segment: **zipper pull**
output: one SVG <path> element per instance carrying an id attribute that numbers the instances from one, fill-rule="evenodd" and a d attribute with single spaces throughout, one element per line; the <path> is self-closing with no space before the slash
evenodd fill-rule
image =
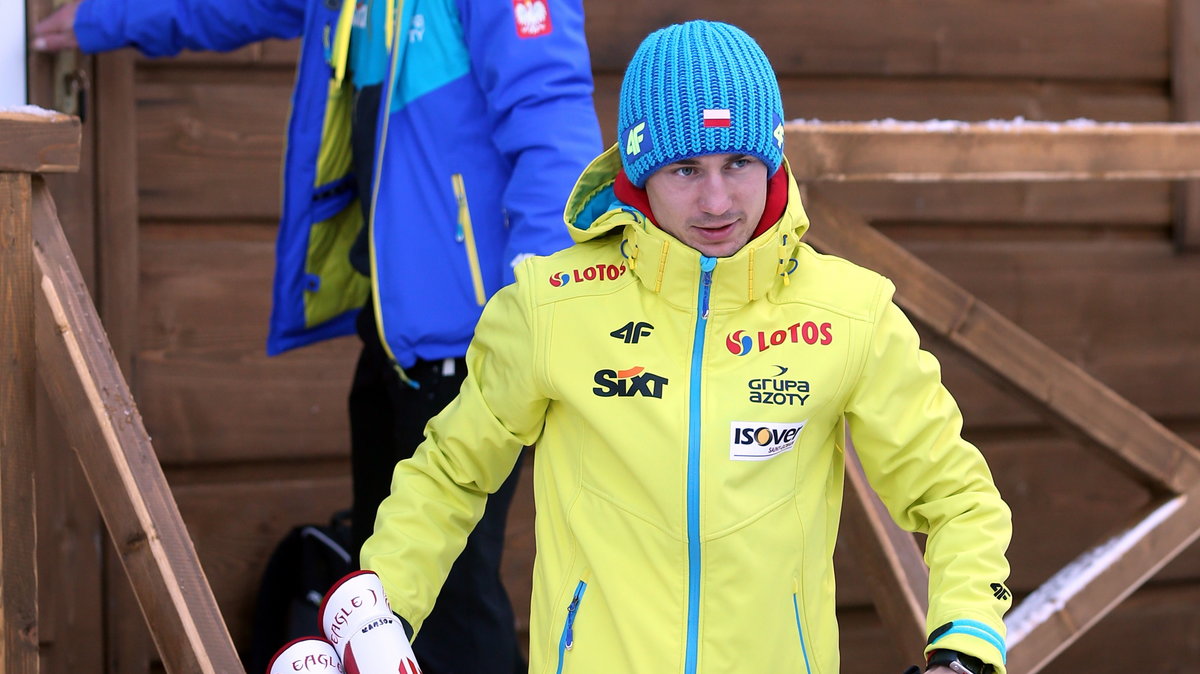
<path id="1" fill-rule="evenodd" d="M 568 614 L 565 638 L 565 650 L 569 651 L 572 650 L 574 641 L 573 636 L 573 624 L 580 600 L 579 594 L 576 594 L 568 608 Z"/>
<path id="2" fill-rule="evenodd" d="M 712 280 L 712 272 L 717 262 L 716 258 L 706 256 L 702 256 L 701 259 L 701 305 L 700 310 L 702 319 L 707 320 L 709 313 L 709 303 Z"/>

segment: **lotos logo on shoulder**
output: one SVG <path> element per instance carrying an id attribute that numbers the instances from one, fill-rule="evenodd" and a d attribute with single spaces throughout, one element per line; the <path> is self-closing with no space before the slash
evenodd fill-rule
<path id="1" fill-rule="evenodd" d="M 554 287 L 562 287 L 572 282 L 578 283 L 594 281 L 617 280 L 627 272 L 625 265 L 602 264 L 604 263 L 580 269 L 575 269 L 570 272 L 556 272 L 549 277 L 550 284 Z"/>
<path id="2" fill-rule="evenodd" d="M 758 331 L 754 337 L 742 330 L 735 331 L 727 336 L 726 347 L 733 355 L 744 356 L 753 351 L 761 352 L 773 347 L 788 343 L 803 343 L 811 345 L 830 345 L 833 340 L 831 323 L 825 322 L 820 324 L 810 321 L 802 323 L 797 322 L 785 329 L 770 331 Z"/>
<path id="3" fill-rule="evenodd" d="M 730 459 L 736 461 L 763 461 L 793 449 L 807 421 L 787 423 L 754 422 L 736 421 L 731 423 Z"/>

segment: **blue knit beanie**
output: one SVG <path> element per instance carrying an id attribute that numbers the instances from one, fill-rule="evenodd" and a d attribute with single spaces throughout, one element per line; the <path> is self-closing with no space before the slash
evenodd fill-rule
<path id="1" fill-rule="evenodd" d="M 782 163 L 783 117 L 780 91 L 773 69 L 761 47 L 743 30 L 728 24 L 699 20 L 665 27 L 649 35 L 637 49 L 625 73 L 620 95 L 618 119 L 618 144 L 627 178 L 637 187 L 644 187 L 647 178 L 666 164 L 701 155 L 735 153 L 753 156 L 765 162 L 771 177 Z"/>

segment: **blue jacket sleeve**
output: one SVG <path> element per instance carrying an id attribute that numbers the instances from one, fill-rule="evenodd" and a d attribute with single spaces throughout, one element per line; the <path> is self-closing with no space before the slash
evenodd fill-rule
<path id="1" fill-rule="evenodd" d="M 515 10 L 512 2 L 457 0 L 466 42 L 477 82 L 485 93 L 495 129 L 494 142 L 513 167 L 512 176 L 502 198 L 511 231 L 506 257 L 509 262 L 524 254 L 548 254 L 571 244 L 563 219 L 563 208 L 574 184 L 584 168 L 602 149 L 594 106 L 590 58 L 584 32 L 584 14 L 581 0 L 531 0 Z M 513 280 L 510 267 L 507 280 Z"/>
<path id="2" fill-rule="evenodd" d="M 304 26 L 304 0 L 86 0 L 79 6 L 75 19 L 74 28 L 81 50 L 93 53 L 130 46 L 151 57 L 175 55 L 183 49 L 225 51 L 270 37 L 287 39 L 299 36 Z"/>

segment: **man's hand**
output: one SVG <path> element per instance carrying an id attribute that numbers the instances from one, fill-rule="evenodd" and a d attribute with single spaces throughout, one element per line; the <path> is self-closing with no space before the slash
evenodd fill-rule
<path id="1" fill-rule="evenodd" d="M 77 9 L 82 0 L 73 0 L 60 7 L 48 16 L 37 23 L 33 29 L 33 35 L 32 48 L 37 51 L 46 52 L 55 52 L 77 48 L 78 44 L 74 30 L 74 22 Z"/>
<path id="2" fill-rule="evenodd" d="M 952 670 L 945 666 L 938 665 L 926 671 L 926 674 L 955 674 Z"/>

